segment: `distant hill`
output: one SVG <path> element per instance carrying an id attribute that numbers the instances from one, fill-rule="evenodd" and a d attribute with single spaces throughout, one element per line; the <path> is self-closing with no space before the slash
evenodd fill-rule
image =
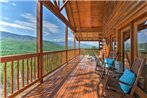
<path id="1" fill-rule="evenodd" d="M 0 31 L 1 40 L 5 39 L 9 39 L 22 40 L 26 40 L 31 41 L 32 40 L 36 40 L 36 37 L 34 37 L 26 35 L 21 35 L 10 33 L 11 32 Z M 45 42 L 49 42 L 57 45 L 64 46 L 65 44 L 65 42 L 55 42 L 47 41 L 43 41 Z M 82 47 L 80 48 L 88 48 L 92 47 L 92 45 L 84 44 L 79 45 Z M 68 45 L 69 47 L 73 47 L 74 46 L 74 42 L 72 41 L 68 41 Z"/>
<path id="2" fill-rule="evenodd" d="M 36 46 L 36 38 L 34 37 L 29 36 L 25 35 L 12 34 L 12 33 L 0 31 L 0 44 L 1 48 L 0 49 L 0 54 L 1 52 L 0 56 L 9 55 L 17 54 L 30 53 L 35 53 L 37 51 L 36 48 L 37 44 Z M 55 43 L 47 41 L 43 41 L 43 50 L 46 51 L 52 51 L 63 50 L 64 48 L 64 46 L 59 45 Z"/>
<path id="3" fill-rule="evenodd" d="M 10 33 L 11 32 L 0 31 L 1 40 L 5 39 L 9 39 L 22 40 L 36 40 L 36 38 L 31 36 L 25 35 L 21 35 Z"/>
<path id="4" fill-rule="evenodd" d="M 37 44 L 36 46 L 36 37 L 29 36 L 27 35 L 22 35 L 14 34 L 10 32 L 0 31 L 0 47 L 1 45 L 0 52 L 0 56 L 9 55 L 17 54 L 30 53 L 35 53 L 37 51 L 36 48 Z M 55 42 L 47 41 L 43 41 L 43 50 L 46 51 L 54 51 L 63 50 L 64 48 L 65 43 L 63 42 Z M 90 48 L 93 46 L 85 44 L 81 44 L 80 47 L 83 48 Z M 69 47 L 70 48 L 68 49 L 73 48 L 74 44 L 74 42 L 70 41 L 68 43 Z"/>
<path id="5" fill-rule="evenodd" d="M 82 48 L 89 48 L 93 46 L 89 44 L 90 45 L 81 43 L 80 46 Z M 72 41 L 68 41 L 68 46 L 70 47 L 74 47 L 74 42 Z M 56 44 L 63 46 L 64 46 L 65 42 L 56 42 Z M 75 43 L 77 44 L 79 43 Z M 79 45 L 77 45 L 77 46 L 78 46 Z"/>

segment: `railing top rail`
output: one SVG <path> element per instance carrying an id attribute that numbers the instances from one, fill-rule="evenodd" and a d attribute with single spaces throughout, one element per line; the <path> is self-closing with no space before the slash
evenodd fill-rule
<path id="1" fill-rule="evenodd" d="M 43 52 L 43 55 L 49 54 L 62 52 L 75 50 L 80 50 L 78 49 L 67 49 L 69 50 L 65 50 L 53 51 Z"/>
<path id="2" fill-rule="evenodd" d="M 88 48 L 81 48 L 81 50 L 100 50 L 98 48 L 94 49 Z"/>
<path id="3" fill-rule="evenodd" d="M 37 53 L 33 53 L 31 54 L 24 54 L 18 55 L 6 56 L 2 56 L 0 57 L 0 61 L 1 63 L 8 62 L 10 61 L 23 59 L 28 58 L 39 56 L 39 54 Z"/>
<path id="4" fill-rule="evenodd" d="M 16 55 L 4 56 L 0 56 L 0 61 L 1 63 L 8 62 L 10 61 L 23 59 L 28 58 L 39 56 L 39 53 L 32 53 L 30 54 L 20 54 Z M 62 52 L 75 50 L 79 50 L 77 49 L 68 49 L 68 50 L 54 51 L 47 52 L 43 52 L 42 55 L 50 54 Z"/>

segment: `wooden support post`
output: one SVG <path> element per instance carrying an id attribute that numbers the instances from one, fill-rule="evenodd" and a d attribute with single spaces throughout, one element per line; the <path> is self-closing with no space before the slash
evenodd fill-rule
<path id="1" fill-rule="evenodd" d="M 66 26 L 65 30 L 66 28 L 65 33 L 65 44 L 66 56 L 66 63 L 68 63 L 68 26 L 66 24 Z"/>
<path id="2" fill-rule="evenodd" d="M 37 53 L 39 54 L 38 61 L 39 69 L 38 67 L 39 71 L 39 75 L 40 83 L 43 83 L 43 59 L 42 55 L 43 51 L 42 46 L 42 35 L 43 37 L 42 32 L 42 9 L 43 11 L 42 7 L 42 3 L 43 2 L 39 1 L 37 3 Z"/>
<path id="3" fill-rule="evenodd" d="M 122 57 L 121 46 L 121 34 L 120 30 L 116 30 L 116 37 L 117 41 L 116 39 L 117 47 L 117 52 L 119 53 L 118 55 L 118 59 L 120 62 Z"/>
<path id="4" fill-rule="evenodd" d="M 79 56 L 80 54 L 80 42 L 79 40 L 78 46 L 79 52 Z"/>
<path id="5" fill-rule="evenodd" d="M 130 35 L 131 39 L 130 37 L 131 41 L 131 63 L 130 61 L 131 65 L 130 63 L 131 66 L 134 59 L 134 44 L 137 44 L 135 43 L 134 42 L 134 37 L 135 33 L 134 32 L 133 23 L 130 23 L 130 32 L 131 34 Z"/>
<path id="6" fill-rule="evenodd" d="M 75 33 L 74 36 L 74 49 L 76 49 L 76 42 Z"/>
<path id="7" fill-rule="evenodd" d="M 74 36 L 74 55 L 76 58 L 76 42 L 75 33 Z"/>
<path id="8" fill-rule="evenodd" d="M 100 41 L 98 41 L 98 47 L 100 51 Z"/>

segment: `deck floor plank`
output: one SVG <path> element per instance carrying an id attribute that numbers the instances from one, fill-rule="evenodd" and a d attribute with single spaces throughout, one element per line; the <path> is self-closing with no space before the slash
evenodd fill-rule
<path id="1" fill-rule="evenodd" d="M 75 67 L 76 65 L 77 67 L 76 62 L 77 64 L 80 58 L 79 56 L 78 58 L 73 61 L 64 67 L 60 70 L 55 73 L 55 74 L 44 80 L 44 83 L 42 84 L 37 85 L 36 87 L 28 92 L 17 96 L 17 98 L 19 97 L 24 98 L 31 98 L 29 97 L 34 98 L 47 98 L 51 97 L 56 90 L 60 84 L 68 75 L 69 74 L 70 74 Z"/>
<path id="2" fill-rule="evenodd" d="M 100 98 L 100 94 L 103 86 L 103 82 L 98 74 L 95 73 L 95 62 L 90 61 L 87 57 L 84 57 L 77 65 L 77 63 L 80 58 L 75 59 L 75 60 L 67 65 L 60 70 L 58 70 L 55 74 L 48 77 L 49 78 L 44 79 L 44 83 L 39 85 L 27 93 L 20 97 L 23 98 Z M 106 96 L 106 98 L 109 98 L 109 96 Z M 115 97 L 118 98 L 119 98 L 119 96 Z M 115 95 L 114 93 L 113 95 Z"/>
<path id="3" fill-rule="evenodd" d="M 96 63 L 92 62 L 86 58 L 84 58 L 78 65 L 67 79 L 64 84 L 57 93 L 57 95 L 55 95 L 55 98 L 97 98 L 97 87 L 99 79 L 98 75 L 95 74 L 95 64 Z"/>

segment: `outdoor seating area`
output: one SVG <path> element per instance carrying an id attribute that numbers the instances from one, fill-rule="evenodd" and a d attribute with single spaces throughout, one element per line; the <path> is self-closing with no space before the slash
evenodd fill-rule
<path id="1" fill-rule="evenodd" d="M 125 0 L 123 1 L 99 0 L 101 1 L 89 0 L 41 0 L 21 2 L 10 2 L 2 2 L 2 5 L 7 4 L 17 8 L 16 9 L 12 8 L 12 11 L 17 9 L 16 15 L 21 19 L 23 19 L 23 24 L 15 15 L 14 22 L 10 23 L 5 23 L 9 21 L 13 21 L 13 19 L 5 17 L 5 19 L 0 16 L 0 24 L 4 30 L 10 31 L 5 26 L 11 27 L 16 34 L 12 34 L 3 30 L 3 38 L 1 42 L 5 47 L 1 51 L 6 53 L 0 54 L 0 97 L 5 98 L 147 98 L 147 22 L 147 1 L 140 0 L 138 1 L 129 1 Z M 31 5 L 31 7 L 21 9 L 22 7 L 21 3 Z M 6 49 L 4 49 L 12 45 L 12 46 L 7 54 Z M 19 30 L 25 31 L 22 34 L 18 35 L 17 34 Z M 19 12 L 17 6 L 20 4 L 21 11 Z M 15 40 L 13 45 L 11 43 L 12 39 L 10 36 Z M 83 43 L 94 43 L 95 46 Z M 25 28 L 33 32 L 31 35 Z M 36 9 L 31 12 L 29 8 Z M 4 38 L 7 39 L 6 44 L 4 42 Z M 20 45 L 15 44 L 22 41 Z M 18 50 L 14 48 L 12 47 L 19 47 Z M 20 12 L 22 12 L 26 10 L 25 14 Z M 26 25 L 22 27 L 20 24 Z M 26 44 L 26 48 L 22 46 Z M 85 48 L 86 46 L 91 48 Z M 9 55 L 11 51 L 12 55 Z M 10 16 L 14 16 L 9 14 L 8 14 Z"/>

